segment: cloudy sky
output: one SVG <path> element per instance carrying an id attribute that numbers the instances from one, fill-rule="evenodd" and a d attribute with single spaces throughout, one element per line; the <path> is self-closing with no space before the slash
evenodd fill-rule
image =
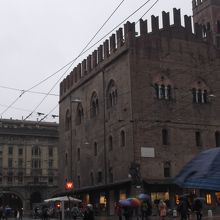
<path id="1" fill-rule="evenodd" d="M 161 15 L 162 10 L 171 12 L 171 18 L 173 7 L 181 8 L 182 18 L 184 14 L 192 15 L 191 0 L 123 0 L 82 0 L 78 1 L 74 0 L 4 0 L 0 0 L 0 64 L 1 68 L 0 93 L 0 116 L 3 118 L 24 119 L 29 120 L 39 120 L 43 117 L 36 113 L 42 113 L 48 115 L 44 121 L 58 121 L 58 118 L 53 119 L 52 115 L 58 115 L 59 83 L 70 71 L 74 67 L 85 58 L 89 55 L 86 53 L 77 59 L 71 66 L 67 64 L 77 57 L 112 13 L 118 8 L 111 18 L 92 41 L 90 45 L 96 43 L 139 8 L 141 9 L 128 19 L 131 22 L 137 21 L 144 15 L 143 19 L 148 19 L 149 23 L 151 14 L 157 15 Z M 96 49 L 99 44 L 92 48 L 92 50 Z M 105 38 L 109 38 L 110 34 Z"/>

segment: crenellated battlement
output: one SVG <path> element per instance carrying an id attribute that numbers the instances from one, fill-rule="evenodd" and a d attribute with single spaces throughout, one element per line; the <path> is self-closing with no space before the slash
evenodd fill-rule
<path id="1" fill-rule="evenodd" d="M 200 6 L 201 5 L 206 2 L 208 2 L 208 0 L 192 0 L 192 8 L 195 9 L 195 8 Z"/>
<path id="2" fill-rule="evenodd" d="M 140 27 L 140 32 L 138 36 L 135 27 L 135 23 L 128 22 L 124 25 L 124 29 L 120 28 L 116 30 L 116 34 L 112 34 L 109 38 L 105 40 L 103 44 L 98 46 L 90 55 L 75 67 L 73 69 L 70 73 L 60 84 L 60 97 L 63 97 L 81 82 L 89 77 L 92 72 L 96 71 L 100 68 L 103 63 L 107 63 L 111 61 L 116 56 L 121 52 L 134 46 L 134 43 L 137 38 L 153 37 L 153 35 L 157 35 L 161 37 L 166 36 L 167 32 L 172 32 L 172 38 L 183 38 L 187 40 L 194 39 L 203 40 L 202 25 L 196 24 L 194 29 L 195 31 L 193 34 L 192 29 L 192 21 L 191 16 L 184 15 L 184 26 L 181 25 L 181 16 L 180 9 L 173 8 L 173 23 L 171 26 L 170 16 L 169 12 L 162 12 L 162 28 L 159 27 L 159 17 L 152 15 L 151 18 L 151 32 L 148 31 L 148 21 L 141 19 L 139 23 Z M 195 4 L 202 4 L 203 0 L 197 0 Z M 208 34 L 206 37 L 208 41 Z"/>

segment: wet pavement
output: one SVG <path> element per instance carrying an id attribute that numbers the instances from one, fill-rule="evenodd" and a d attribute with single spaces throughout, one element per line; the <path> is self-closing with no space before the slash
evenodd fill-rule
<path id="1" fill-rule="evenodd" d="M 120 219 L 116 216 L 95 216 L 95 220 L 118 220 Z M 213 215 L 212 217 L 208 216 L 203 216 L 202 220 L 220 220 L 220 215 Z M 167 216 L 165 219 L 166 220 L 180 220 L 180 217 Z M 160 220 L 162 219 L 158 216 L 151 216 L 150 215 L 149 220 Z M 191 215 L 189 220 L 196 220 L 196 216 L 195 215 Z M 23 217 L 23 220 L 33 220 L 33 218 L 31 217 Z M 130 220 L 141 220 L 141 218 L 137 219 L 137 217 L 132 217 L 134 218 L 130 218 Z M 60 220 L 56 218 L 52 218 L 54 219 L 47 219 L 50 220 Z M 17 220 L 14 218 L 10 218 L 7 220 Z M 77 218 L 77 220 L 84 220 L 81 218 Z M 123 216 L 122 220 L 125 220 Z M 70 219 L 64 219 L 66 220 L 70 220 Z M 42 220 L 40 219 L 35 219 L 38 220 Z M 72 218 L 71 220 L 74 220 Z"/>

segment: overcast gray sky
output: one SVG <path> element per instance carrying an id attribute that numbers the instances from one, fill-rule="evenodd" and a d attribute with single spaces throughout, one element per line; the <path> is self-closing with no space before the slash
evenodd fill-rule
<path id="1" fill-rule="evenodd" d="M 43 117 L 38 117 L 37 112 L 49 114 L 45 121 L 58 121 L 58 119 L 54 120 L 50 115 L 58 115 L 58 100 L 59 88 L 60 78 L 64 78 L 70 71 L 65 72 L 67 68 L 55 74 L 61 68 L 77 57 L 85 46 L 121 2 L 123 0 L 62 0 L 0 0 L 0 62 L 1 66 L 0 97 L 0 117 L 5 118 L 21 119 L 25 118 L 32 112 L 28 120 L 36 120 Z M 93 41 L 91 45 L 96 42 L 115 27 L 148 0 L 124 0 L 120 7 L 110 20 L 99 33 Z M 191 0 L 159 0 L 155 5 L 143 18 L 149 21 L 152 14 L 157 15 L 161 15 L 162 10 L 171 12 L 172 18 L 172 8 L 181 8 L 182 18 L 184 14 L 192 15 Z M 157 0 L 149 0 L 149 2 L 133 16 L 128 20 L 131 22 L 139 20 Z M 22 93 L 22 90 L 27 90 L 44 80 L 46 81 L 31 90 L 32 92 L 47 93 L 49 92 L 53 94 L 46 97 L 42 94 L 32 93 L 28 92 Z M 89 54 L 85 54 L 77 60 L 70 69 L 74 67 Z M 92 49 L 96 49 L 99 44 Z"/>

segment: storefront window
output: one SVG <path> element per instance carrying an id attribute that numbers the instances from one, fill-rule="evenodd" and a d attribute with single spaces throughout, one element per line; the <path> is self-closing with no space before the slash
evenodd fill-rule
<path id="1" fill-rule="evenodd" d="M 218 206 L 220 206 L 220 192 L 217 192 L 215 193 L 216 197 L 216 201 Z"/>
<path id="2" fill-rule="evenodd" d="M 87 204 L 90 203 L 90 198 L 89 194 L 86 194 L 86 198 L 85 196 L 86 202 Z"/>
<path id="3" fill-rule="evenodd" d="M 124 191 L 120 191 L 119 199 L 121 200 L 122 199 L 126 199 L 126 192 Z"/>
<path id="4" fill-rule="evenodd" d="M 106 206 L 107 202 L 106 197 L 104 193 L 101 193 L 99 199 L 100 210 L 105 212 L 106 210 Z"/>
<path id="5" fill-rule="evenodd" d="M 206 202 L 209 206 L 212 202 L 211 194 L 206 194 Z"/>
<path id="6" fill-rule="evenodd" d="M 151 194 L 151 198 L 154 203 L 160 202 L 158 201 L 162 199 L 164 201 L 168 201 L 169 199 L 169 192 L 152 192 Z"/>

